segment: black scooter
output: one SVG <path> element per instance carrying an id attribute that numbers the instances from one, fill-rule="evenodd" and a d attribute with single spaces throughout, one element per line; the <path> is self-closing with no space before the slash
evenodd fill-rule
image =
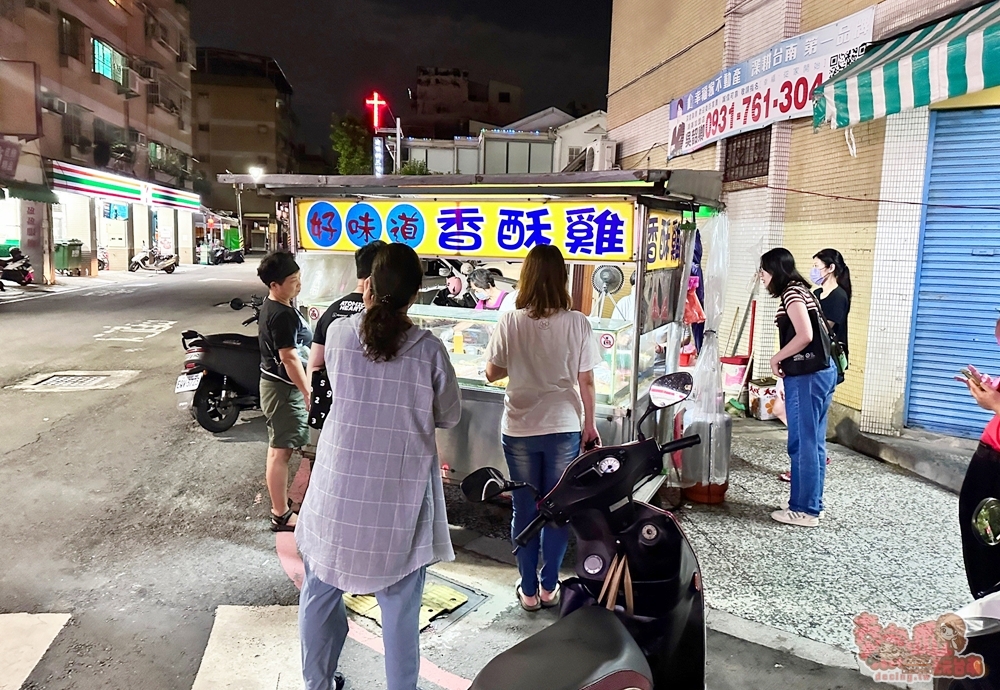
<path id="1" fill-rule="evenodd" d="M 260 349 L 257 335 L 231 334 L 204 335 L 192 330 L 186 330 L 181 334 L 185 355 L 185 372 L 178 377 L 175 386 L 179 409 L 187 409 L 203 428 L 214 433 L 224 432 L 235 424 L 241 410 L 260 408 L 259 390 L 260 376 Z M 248 306 L 253 309 L 254 315 L 243 322 L 243 327 L 258 322 L 262 298 L 253 295 L 249 304 L 238 298 L 232 300 L 229 307 L 239 311 Z"/>
<path id="2" fill-rule="evenodd" d="M 216 246 L 211 249 L 209 255 L 210 262 L 214 265 L 218 265 L 224 263 L 235 263 L 242 264 L 245 260 L 243 249 L 230 250 L 222 246 Z"/>
<path id="3" fill-rule="evenodd" d="M 21 286 L 25 286 L 33 282 L 34 278 L 33 270 L 28 257 L 23 254 L 18 246 L 10 249 L 10 258 L 0 259 L 0 291 L 5 290 L 2 281 L 13 282 Z"/>
<path id="4" fill-rule="evenodd" d="M 974 602 L 937 620 L 937 630 L 950 637 L 949 644 L 952 650 L 948 657 L 932 659 L 935 677 L 933 690 L 1000 690 L 1000 578 L 1000 501 L 995 495 L 998 483 L 992 467 L 983 481 L 965 482 L 960 497 L 960 513 L 963 548 L 967 575 Z"/>
<path id="5" fill-rule="evenodd" d="M 563 582 L 559 621 L 492 659 L 473 681 L 472 690 L 704 690 L 706 645 L 704 599 L 699 565 L 693 550 L 672 514 L 632 499 L 637 486 L 661 473 L 668 454 L 701 443 L 696 435 L 660 446 L 655 439 L 645 439 L 640 430 L 638 442 L 589 450 L 572 462 L 552 491 L 538 501 L 539 516 L 515 540 L 520 547 L 532 540 L 546 524 L 571 526 L 577 541 L 576 577 Z M 483 502 L 511 490 L 535 490 L 523 483 L 507 481 L 497 469 L 485 468 L 468 476 L 461 487 L 469 501 Z M 692 377 L 685 372 L 659 377 L 650 389 L 650 405 L 637 427 L 656 410 L 684 401 L 691 392 Z"/>

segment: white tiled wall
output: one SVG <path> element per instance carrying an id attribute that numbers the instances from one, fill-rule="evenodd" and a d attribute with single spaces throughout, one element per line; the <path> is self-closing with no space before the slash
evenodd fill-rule
<path id="1" fill-rule="evenodd" d="M 916 110 L 887 117 L 880 199 L 913 202 L 917 204 L 880 203 L 878 216 L 864 391 L 861 418 L 862 431 L 881 434 L 897 434 L 902 427 L 902 413 L 908 363 L 913 300 L 922 208 L 930 118 L 928 108 Z"/>
<path id="2" fill-rule="evenodd" d="M 621 126 L 610 130 L 609 135 L 610 139 L 620 143 L 620 155 L 624 158 L 639 153 L 643 153 L 658 144 L 668 146 L 669 120 L 669 103 L 664 105 Z"/>
<path id="3" fill-rule="evenodd" d="M 759 265 L 760 252 L 770 243 L 770 231 L 769 214 L 770 194 L 768 189 L 748 189 L 727 194 L 725 200 L 729 221 L 729 269 L 727 283 L 724 316 L 720 325 L 720 343 L 727 357 L 736 345 L 736 335 L 746 312 L 753 279 Z M 738 354 L 748 353 L 750 326 L 749 321 L 740 341 Z M 759 294 L 758 314 L 766 305 L 767 298 Z M 757 340 L 758 344 L 762 336 L 767 337 L 758 325 Z M 758 315 L 758 323 L 763 323 Z"/>

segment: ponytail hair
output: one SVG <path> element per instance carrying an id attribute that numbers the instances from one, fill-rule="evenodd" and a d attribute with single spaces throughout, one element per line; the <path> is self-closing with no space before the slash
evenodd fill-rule
<path id="1" fill-rule="evenodd" d="M 393 243 L 379 249 L 373 263 L 370 281 L 371 296 L 373 301 L 362 320 L 360 334 L 366 357 L 374 362 L 386 362 L 395 358 L 406 339 L 407 333 L 412 324 L 405 313 L 421 287 L 423 276 L 423 267 L 415 251 L 405 244 Z"/>
<path id="2" fill-rule="evenodd" d="M 847 295 L 849 306 L 852 300 L 852 286 L 850 274 L 850 270 L 846 264 L 844 258 L 840 252 L 831 248 L 826 248 L 814 255 L 813 259 L 819 259 L 824 265 L 833 269 L 833 273 L 839 286 L 844 290 Z"/>

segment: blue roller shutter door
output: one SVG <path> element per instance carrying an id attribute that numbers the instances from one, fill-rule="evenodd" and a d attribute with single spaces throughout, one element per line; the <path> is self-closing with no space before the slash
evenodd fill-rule
<path id="1" fill-rule="evenodd" d="M 1000 349 L 993 335 L 1000 308 L 1000 210 L 951 208 L 942 205 L 1000 206 L 1000 109 L 935 112 L 929 169 L 927 206 L 917 280 L 917 289 L 907 406 L 907 426 L 955 435 L 977 437 L 992 416 L 976 405 L 964 386 L 953 380 L 961 368 L 971 363 L 984 372 L 1000 375 Z"/>

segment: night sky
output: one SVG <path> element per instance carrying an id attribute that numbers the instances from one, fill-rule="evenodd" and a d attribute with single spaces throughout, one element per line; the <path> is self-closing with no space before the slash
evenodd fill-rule
<path id="1" fill-rule="evenodd" d="M 564 108 L 571 100 L 595 110 L 606 106 L 610 36 L 611 0 L 375 0 L 193 0 L 192 33 L 196 44 L 268 55 L 278 60 L 294 88 L 293 106 L 301 122 L 299 138 L 313 149 L 328 144 L 330 112 L 352 111 L 362 115 L 366 96 L 375 88 L 386 94 L 393 111 L 404 120 L 409 109 L 406 88 L 415 85 L 417 66 L 459 67 L 469 71 L 471 79 L 484 82 L 492 77 L 524 88 L 526 114 L 552 106 Z"/>

